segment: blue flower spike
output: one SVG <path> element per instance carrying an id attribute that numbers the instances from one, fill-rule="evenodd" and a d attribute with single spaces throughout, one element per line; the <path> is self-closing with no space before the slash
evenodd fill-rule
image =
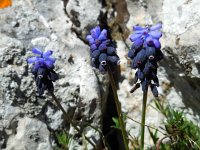
<path id="1" fill-rule="evenodd" d="M 161 45 L 159 40 L 162 36 L 162 32 L 160 31 L 162 27 L 162 23 L 158 23 L 158 24 L 151 26 L 144 27 L 138 26 L 134 26 L 133 29 L 136 32 L 130 36 L 130 40 L 133 42 L 131 48 L 128 53 L 128 57 L 131 59 L 132 63 L 132 67 L 133 69 L 137 69 L 135 76 L 134 84 L 135 84 L 133 88 L 130 92 L 134 92 L 137 88 L 139 88 L 138 84 L 139 81 L 144 92 L 147 91 L 149 85 L 150 87 L 152 92 L 155 97 L 158 97 L 158 92 L 157 88 L 159 85 L 159 81 L 157 75 L 157 70 L 158 64 L 157 66 L 158 61 L 162 60 L 163 58 L 163 54 L 161 50 L 160 51 Z"/>
<path id="2" fill-rule="evenodd" d="M 39 55 L 27 59 L 27 62 L 32 65 L 31 71 L 32 73 L 35 77 L 35 81 L 36 83 L 38 96 L 41 97 L 44 93 L 45 90 L 47 90 L 51 92 L 53 92 L 54 88 L 53 83 L 51 82 L 55 82 L 58 78 L 58 74 L 53 70 L 54 68 L 55 59 L 50 56 L 53 54 L 53 51 L 49 50 L 45 52 L 37 48 L 33 48 L 32 51 L 33 53 Z"/>
<path id="3" fill-rule="evenodd" d="M 110 66 L 111 70 L 114 71 L 115 71 L 117 64 L 118 66 L 120 61 L 116 51 L 116 49 L 112 44 L 111 40 L 107 38 L 107 31 L 108 30 L 104 29 L 101 30 L 99 26 L 94 27 L 96 28 L 91 29 L 90 34 L 91 35 L 87 35 L 86 38 L 89 43 L 90 49 L 90 53 L 92 66 L 98 69 L 102 74 L 106 73 L 108 66 Z"/>

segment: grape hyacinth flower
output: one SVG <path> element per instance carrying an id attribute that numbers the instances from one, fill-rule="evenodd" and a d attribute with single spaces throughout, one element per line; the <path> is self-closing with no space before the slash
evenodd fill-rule
<path id="1" fill-rule="evenodd" d="M 151 26 L 146 27 L 134 26 L 135 33 L 130 36 L 130 39 L 133 43 L 128 53 L 128 56 L 132 61 L 131 67 L 134 69 L 138 69 L 135 75 L 135 79 L 134 83 L 137 85 L 130 91 L 133 92 L 138 88 L 140 84 L 136 82 L 140 79 L 141 83 L 143 92 L 147 91 L 149 85 L 154 96 L 157 97 L 158 95 L 157 87 L 159 86 L 159 83 L 157 75 L 157 62 L 163 59 L 163 54 L 160 49 L 161 45 L 159 40 L 162 35 L 162 31 L 158 31 L 162 28 L 162 23 L 158 23 L 158 24 Z"/>
<path id="2" fill-rule="evenodd" d="M 33 64 L 31 70 L 32 74 L 35 76 L 35 80 L 37 88 L 37 92 L 39 96 L 42 96 L 45 90 L 47 90 L 51 92 L 53 92 L 54 89 L 53 84 L 52 82 L 56 81 L 58 78 L 58 74 L 53 70 L 54 68 L 55 59 L 50 56 L 53 54 L 53 51 L 49 50 L 45 52 L 43 52 L 39 49 L 37 48 L 33 48 L 32 51 L 34 54 L 38 54 L 40 56 L 35 56 L 27 59 L 27 61 L 30 65 L 31 62 Z"/>
<path id="3" fill-rule="evenodd" d="M 119 65 L 120 60 L 116 53 L 116 49 L 112 46 L 110 39 L 107 38 L 107 30 L 105 29 L 101 30 L 99 26 L 97 26 L 91 30 L 90 33 L 92 34 L 88 35 L 87 35 L 86 39 L 88 40 L 90 47 L 90 51 L 92 66 L 99 69 L 101 73 L 105 73 L 107 70 L 108 64 L 111 69 L 113 72 L 117 65 Z"/>
<path id="4" fill-rule="evenodd" d="M 34 54 L 38 54 L 38 56 L 32 57 L 27 59 L 27 62 L 33 64 L 32 67 L 31 71 L 32 73 L 35 77 L 35 81 L 36 83 L 38 96 L 41 97 L 46 89 L 47 90 L 48 90 L 50 95 L 51 95 L 53 100 L 56 102 L 57 106 L 62 112 L 64 116 L 65 121 L 66 121 L 71 124 L 76 131 L 81 135 L 83 135 L 85 140 L 87 140 L 95 149 L 95 144 L 93 143 L 91 139 L 90 139 L 86 136 L 83 133 L 65 110 L 61 104 L 59 99 L 54 95 L 54 87 L 52 82 L 55 82 L 58 78 L 58 74 L 53 70 L 54 68 L 55 59 L 50 56 L 53 54 L 53 51 L 49 50 L 45 52 L 43 52 L 39 49 L 37 48 L 33 48 L 32 51 Z"/>
<path id="5" fill-rule="evenodd" d="M 120 61 L 118 55 L 116 54 L 116 50 L 114 46 L 112 45 L 111 40 L 107 38 L 107 30 L 105 29 L 101 30 L 99 26 L 97 26 L 91 30 L 90 33 L 92 34 L 88 35 L 87 35 L 86 39 L 88 40 L 90 47 L 90 53 L 92 65 L 93 67 L 98 68 L 101 73 L 103 73 L 108 72 L 108 76 L 109 76 L 112 89 L 115 103 L 117 112 L 119 119 L 119 125 L 121 129 L 124 145 L 126 149 L 126 150 L 130 149 L 128 147 L 128 140 L 124 122 L 120 104 L 117 93 L 117 90 L 113 76 L 113 72 L 115 69 L 118 64 L 119 66 Z"/>

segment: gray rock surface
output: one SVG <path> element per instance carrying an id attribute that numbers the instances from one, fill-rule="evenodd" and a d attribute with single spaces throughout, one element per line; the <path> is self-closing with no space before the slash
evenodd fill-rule
<path id="1" fill-rule="evenodd" d="M 50 134 L 49 130 L 48 130 L 46 125 L 42 122 L 33 118 L 23 117 L 23 118 L 16 120 L 13 123 L 17 125 L 17 128 L 13 127 L 13 128 L 12 132 L 15 132 L 13 133 L 11 133 L 7 142 L 8 143 L 6 148 L 4 148 L 8 150 L 13 149 L 22 150 L 26 149 L 45 150 L 52 150 L 49 138 Z M 7 133 L 10 131 L 6 131 Z"/>
<path id="2" fill-rule="evenodd" d="M 199 0 L 117 0 L 100 1 L 94 0 L 63 0 L 58 1 L 50 0 L 13 0 L 13 6 L 0 10 L 0 108 L 0 145 L 1 149 L 25 149 L 32 150 L 53 149 L 56 141 L 52 134 L 63 129 L 68 129 L 73 135 L 77 132 L 63 120 L 63 116 L 61 112 L 47 93 L 45 99 L 40 99 L 35 96 L 35 85 L 33 77 L 30 73 L 30 65 L 27 65 L 26 59 L 32 55 L 31 50 L 34 46 L 46 50 L 52 49 L 54 52 L 53 56 L 57 58 L 56 65 L 56 70 L 59 74 L 60 78 L 55 84 L 55 95 L 60 99 L 63 106 L 74 120 L 82 127 L 85 134 L 93 139 L 99 147 L 101 137 L 98 132 L 86 126 L 85 122 L 93 123 L 91 124 L 98 128 L 102 128 L 104 122 L 103 117 L 107 113 L 105 108 L 108 92 L 108 79 L 106 75 L 99 75 L 98 71 L 94 70 L 90 67 L 89 48 L 84 38 L 91 28 L 97 24 L 104 26 L 109 27 L 112 38 L 116 43 L 118 53 L 121 59 L 118 94 L 121 102 L 123 111 L 135 120 L 140 121 L 141 113 L 142 93 L 139 88 L 134 94 L 128 93 L 132 86 L 135 71 L 130 68 L 129 60 L 127 58 L 128 47 L 131 43 L 128 37 L 132 30 L 132 26 L 137 24 L 141 25 L 152 24 L 159 22 L 163 23 L 162 51 L 165 53 L 165 58 L 160 64 L 158 74 L 161 84 L 159 91 L 162 99 L 173 107 L 184 111 L 185 115 L 190 119 L 197 122 L 200 121 L 199 94 L 200 90 L 200 45 L 200 12 L 199 8 L 200 4 Z M 157 128 L 164 117 L 152 108 L 154 98 L 149 91 L 148 97 L 147 118 L 147 124 Z M 138 136 L 140 125 L 127 119 L 127 130 L 134 136 Z M 70 145 L 70 149 L 83 149 L 84 145 L 81 145 L 82 137 L 76 136 Z M 146 140 L 146 145 L 153 143 L 147 135 Z M 92 149 L 89 144 L 88 149 Z"/>

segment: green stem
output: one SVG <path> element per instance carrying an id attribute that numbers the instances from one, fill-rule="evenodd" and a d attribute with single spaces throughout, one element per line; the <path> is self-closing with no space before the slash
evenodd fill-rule
<path id="1" fill-rule="evenodd" d="M 145 123 L 146 109 L 147 97 L 148 89 L 144 92 L 143 93 L 143 99 L 142 112 L 141 127 L 141 144 L 140 142 L 141 150 L 145 149 L 144 148 L 144 139 L 145 127 Z"/>
<path id="2" fill-rule="evenodd" d="M 108 72 L 112 88 L 113 93 L 116 106 L 117 111 L 119 118 L 119 122 L 121 129 L 124 143 L 126 150 L 129 150 L 128 144 L 127 135 L 124 123 L 123 115 L 121 111 L 121 105 L 118 98 L 117 91 L 117 90 L 113 76 L 113 75 L 109 67 L 108 68 Z"/>
<path id="3" fill-rule="evenodd" d="M 54 94 L 54 93 L 49 91 L 49 93 L 50 93 L 52 97 L 55 101 L 60 110 L 63 112 L 65 120 L 67 120 L 67 123 L 68 121 L 81 136 L 82 134 L 81 130 L 76 126 L 76 125 L 70 117 L 66 112 L 62 106 L 59 101 Z M 89 138 L 84 135 L 86 140 L 95 148 L 95 146 L 93 142 L 91 142 Z"/>

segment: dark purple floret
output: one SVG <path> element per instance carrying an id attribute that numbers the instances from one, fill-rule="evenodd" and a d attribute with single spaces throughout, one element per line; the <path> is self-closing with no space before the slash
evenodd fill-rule
<path id="1" fill-rule="evenodd" d="M 107 57 L 109 56 L 105 53 L 101 53 L 99 57 L 99 61 L 102 66 L 106 66 L 107 62 Z"/>
<path id="2" fill-rule="evenodd" d="M 91 35 L 87 35 L 86 39 L 88 40 L 90 47 L 91 62 L 92 66 L 98 69 L 101 73 L 105 73 L 107 71 L 108 65 L 113 72 L 118 64 L 119 66 L 119 58 L 116 53 L 116 48 L 113 46 L 112 45 L 111 40 L 107 38 L 107 30 L 105 29 L 101 30 L 99 26 L 97 26 L 90 31 Z"/>
<path id="3" fill-rule="evenodd" d="M 134 58 L 136 54 L 135 51 L 135 50 L 130 49 L 128 53 L 128 57 L 132 59 Z"/>
<path id="4" fill-rule="evenodd" d="M 100 51 L 98 50 L 94 50 L 96 51 L 91 52 L 91 57 L 95 59 L 97 59 L 99 56 L 100 55 Z"/>
<path id="5" fill-rule="evenodd" d="M 136 69 L 137 68 L 142 66 L 147 59 L 146 54 L 146 50 L 145 49 L 141 49 L 133 59 L 132 68 Z"/>
<path id="6" fill-rule="evenodd" d="M 156 98 L 158 95 L 157 87 L 159 86 L 159 81 L 157 75 L 157 62 L 163 59 L 163 54 L 160 49 L 161 45 L 159 39 L 160 39 L 162 35 L 162 31 L 158 31 L 162 28 L 162 24 L 158 23 L 157 25 L 151 26 L 146 27 L 134 26 L 135 33 L 130 36 L 130 40 L 133 42 L 131 48 L 128 53 L 128 57 L 132 60 L 132 65 L 130 66 L 134 69 L 137 69 L 134 82 L 136 86 L 139 79 L 142 86 L 142 89 L 144 92 L 147 91 L 149 85 L 151 87 L 151 91 Z"/>
<path id="7" fill-rule="evenodd" d="M 151 89 L 152 92 L 155 97 L 158 97 L 158 92 L 157 88 L 155 84 L 152 84 L 150 85 Z"/>
<path id="8" fill-rule="evenodd" d="M 136 73 L 136 74 L 137 77 L 135 77 L 141 80 L 145 79 L 144 78 L 144 74 L 141 69 L 138 69 Z"/>
<path id="9" fill-rule="evenodd" d="M 154 59 L 155 54 L 156 52 L 156 48 L 152 46 L 150 47 L 151 46 L 147 46 L 146 49 L 146 55 L 150 60 Z"/>
<path id="10" fill-rule="evenodd" d="M 119 65 L 120 61 L 118 56 L 108 56 L 107 59 L 108 61 L 114 64 Z"/>
<path id="11" fill-rule="evenodd" d="M 51 92 L 53 92 L 54 89 L 52 81 L 53 82 L 55 82 L 58 78 L 58 74 L 53 70 L 54 68 L 55 59 L 50 56 L 53 54 L 53 51 L 49 50 L 48 51 L 43 53 L 40 49 L 36 48 L 35 48 L 31 51 L 34 53 L 40 55 L 38 56 L 32 57 L 28 59 L 27 60 L 28 63 L 32 63 L 33 64 L 31 70 L 32 74 L 35 76 L 35 80 L 37 88 L 37 92 L 39 96 L 42 96 L 45 90 L 47 90 Z"/>
<path id="12" fill-rule="evenodd" d="M 108 55 L 112 55 L 115 56 L 116 54 L 116 49 L 113 47 L 107 47 L 107 53 Z"/>
<path id="13" fill-rule="evenodd" d="M 54 90 L 53 84 L 52 81 L 54 82 L 55 81 L 58 79 L 58 75 L 54 72 L 56 71 L 50 70 L 47 68 L 40 67 L 38 70 L 37 74 L 35 74 L 35 78 L 37 89 L 37 93 L 38 91 L 39 96 L 43 95 L 44 91 L 47 90 L 51 92 L 55 91 Z"/>

